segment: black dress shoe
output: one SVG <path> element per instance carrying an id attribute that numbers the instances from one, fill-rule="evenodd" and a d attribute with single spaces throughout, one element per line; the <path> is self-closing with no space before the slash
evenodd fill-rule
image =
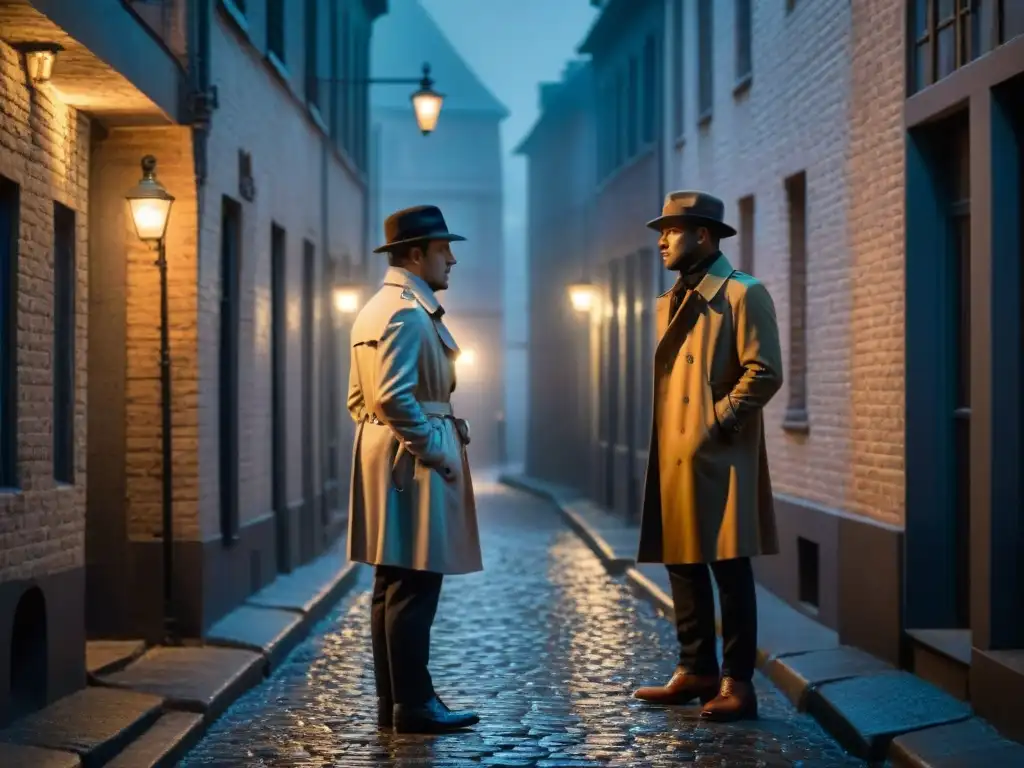
<path id="1" fill-rule="evenodd" d="M 378 706 L 377 723 L 379 729 L 386 729 L 390 730 L 393 726 L 394 721 L 393 714 L 393 705 L 390 700 L 382 699 L 378 699 L 377 706 Z"/>
<path id="2" fill-rule="evenodd" d="M 422 705 L 414 706 L 399 704 L 394 705 L 394 729 L 396 733 L 441 733 L 464 729 L 479 722 L 480 718 L 474 711 L 451 711 L 436 695 Z"/>

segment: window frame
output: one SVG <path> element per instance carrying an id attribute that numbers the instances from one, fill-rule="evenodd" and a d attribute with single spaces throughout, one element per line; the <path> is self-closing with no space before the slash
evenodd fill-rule
<path id="1" fill-rule="evenodd" d="M 53 207 L 53 305 L 52 394 L 53 399 L 52 462 L 54 481 L 71 486 L 75 483 L 76 353 L 77 242 L 77 214 L 73 209 L 54 200 Z"/>
<path id="2" fill-rule="evenodd" d="M 18 327 L 17 321 L 19 297 L 20 186 L 14 181 L 0 175 L 0 221 L 9 225 L 7 236 L 0 244 L 0 302 L 0 489 L 17 489 L 19 485 L 18 468 Z"/>
<path id="3" fill-rule="evenodd" d="M 712 118 L 714 103 L 714 48 L 713 41 L 714 21 L 713 0 L 697 0 L 698 62 L 698 124 L 705 124 Z"/>

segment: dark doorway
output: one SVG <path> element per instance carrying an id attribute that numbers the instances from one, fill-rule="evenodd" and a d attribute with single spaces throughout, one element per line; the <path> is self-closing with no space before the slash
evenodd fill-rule
<path id="1" fill-rule="evenodd" d="M 325 498 L 322 510 L 322 519 L 325 526 L 329 523 L 334 512 L 340 504 L 338 467 L 340 434 L 339 425 L 339 383 L 338 368 L 340 349 L 340 342 L 335 313 L 333 309 L 333 290 L 338 280 L 339 268 L 336 261 L 329 259 L 325 262 L 322 296 L 323 318 L 322 328 L 323 336 L 321 345 L 323 352 L 321 357 L 324 370 L 321 379 L 326 395 L 320 399 L 325 403 L 326 422 L 323 426 L 323 474 L 325 481 Z"/>
<path id="2" fill-rule="evenodd" d="M 54 326 L 53 349 L 53 475 L 58 483 L 71 484 L 75 483 L 74 462 L 75 423 L 76 289 L 77 276 L 76 259 L 76 216 L 74 211 L 58 203 L 54 203 L 53 289 L 54 293 L 53 322 Z"/>
<path id="3" fill-rule="evenodd" d="M 235 201 L 225 196 L 222 201 L 221 286 L 219 365 L 219 473 L 221 533 L 224 544 L 237 540 L 239 532 L 238 467 L 239 461 L 238 422 L 239 412 L 239 358 L 241 226 L 241 206 Z"/>
<path id="4" fill-rule="evenodd" d="M 293 569 L 290 529 L 287 518 L 286 453 L 286 368 L 287 352 L 286 313 L 287 282 L 286 263 L 286 234 L 284 229 L 272 224 L 271 235 L 271 453 L 271 470 L 272 502 L 275 519 L 276 549 L 278 568 L 283 572 L 289 572 Z"/>
<path id="5" fill-rule="evenodd" d="M 47 703 L 48 681 L 48 637 L 45 599 L 39 587 L 31 587 L 20 598 L 14 616 L 11 643 L 10 674 L 10 702 L 9 715 L 13 719 L 42 708 Z"/>
<path id="6" fill-rule="evenodd" d="M 314 491 L 313 394 L 314 312 L 315 290 L 315 245 L 307 240 L 303 241 L 303 269 L 301 323 L 302 374 L 301 378 L 302 396 L 302 473 L 304 504 L 300 533 L 303 561 L 311 559 L 315 549 L 315 539 L 314 524 L 316 499 Z"/>

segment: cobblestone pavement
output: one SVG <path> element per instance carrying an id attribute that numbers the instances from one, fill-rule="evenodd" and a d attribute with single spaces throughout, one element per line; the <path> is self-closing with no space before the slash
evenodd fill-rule
<path id="1" fill-rule="evenodd" d="M 798 713 L 759 675 L 759 722 L 724 725 L 700 723 L 696 708 L 653 708 L 630 698 L 639 683 L 660 681 L 672 672 L 676 647 L 672 626 L 605 572 L 595 556 L 562 523 L 554 509 L 542 501 L 496 485 L 478 487 L 485 562 L 484 573 L 446 579 L 433 634 L 431 670 L 440 695 L 451 707 L 475 706 L 483 722 L 467 733 L 433 737 L 378 734 L 375 725 L 375 701 L 369 641 L 369 573 L 363 575 L 359 590 L 343 601 L 267 682 L 237 701 L 184 760 L 184 766 L 374 766 L 455 768 L 459 766 L 532 766 L 545 767 L 698 765 L 743 768 L 747 766 L 863 766 L 846 755 L 811 718 Z"/>

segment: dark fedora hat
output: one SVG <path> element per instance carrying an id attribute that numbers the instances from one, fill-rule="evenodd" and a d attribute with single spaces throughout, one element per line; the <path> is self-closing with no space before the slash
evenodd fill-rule
<path id="1" fill-rule="evenodd" d="M 374 253 L 388 252 L 398 246 L 427 242 L 432 240 L 463 241 L 467 238 L 449 232 L 443 216 L 439 208 L 430 204 L 402 209 L 388 216 L 384 223 L 386 243 L 374 249 Z"/>
<path id="2" fill-rule="evenodd" d="M 652 229 L 659 230 L 671 225 L 687 223 L 706 227 L 723 238 L 731 237 L 737 234 L 735 229 L 724 222 L 724 205 L 723 201 L 709 194 L 697 191 L 677 191 L 668 193 L 665 199 L 661 216 L 648 222 L 647 226 Z"/>

